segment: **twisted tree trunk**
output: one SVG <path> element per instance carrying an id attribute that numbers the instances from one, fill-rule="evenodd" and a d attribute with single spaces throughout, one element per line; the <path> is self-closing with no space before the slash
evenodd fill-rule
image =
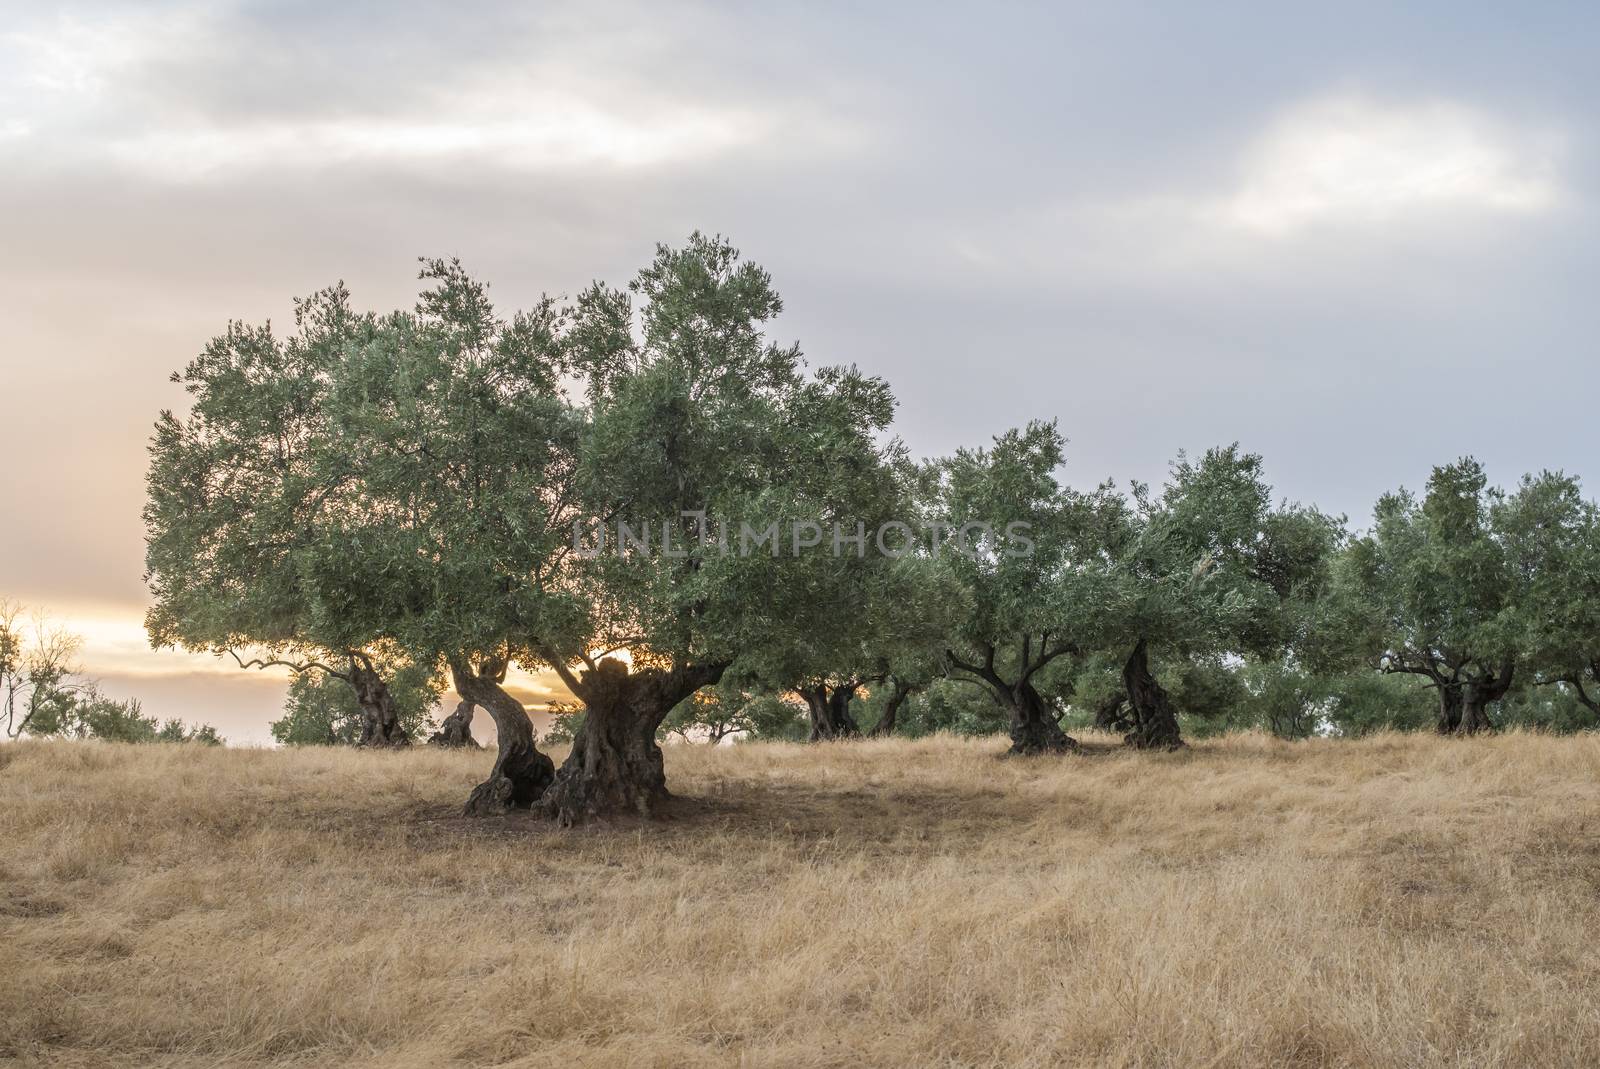
<path id="1" fill-rule="evenodd" d="M 1124 737 L 1125 744 L 1139 749 L 1177 749 L 1184 745 L 1174 710 L 1168 696 L 1150 671 L 1148 663 L 1147 640 L 1141 637 L 1124 667 L 1123 678 L 1135 725 Z"/>
<path id="2" fill-rule="evenodd" d="M 806 702 L 810 720 L 809 741 L 814 742 L 856 737 L 862 733 L 849 710 L 859 684 L 853 682 L 830 688 L 826 683 L 800 688 L 799 692 Z"/>
<path id="3" fill-rule="evenodd" d="M 1561 679 L 1572 688 L 1574 695 L 1581 704 L 1592 713 L 1600 718 L 1600 701 L 1588 693 L 1585 687 L 1581 673 L 1576 673 Z M 1600 679 L 1600 660 L 1592 661 L 1589 670 L 1594 679 Z"/>
<path id="4" fill-rule="evenodd" d="M 1008 753 L 1014 755 L 1028 755 L 1070 752 L 1079 748 L 1079 744 L 1060 728 L 1056 713 L 1028 681 L 995 692 L 1007 711 L 1009 720 L 1009 734 L 1013 744 Z"/>
<path id="5" fill-rule="evenodd" d="M 1487 711 L 1487 705 L 1502 698 L 1509 689 L 1514 675 L 1514 664 L 1508 659 L 1498 670 L 1481 677 L 1467 679 L 1460 689 L 1459 720 L 1454 729 L 1458 735 L 1469 735 L 1491 730 L 1493 726 Z"/>
<path id="6" fill-rule="evenodd" d="M 996 649 L 993 643 L 981 643 L 982 662 L 969 662 L 958 657 L 953 650 L 945 650 L 948 665 L 970 674 L 971 680 L 986 689 L 1007 714 L 1012 745 L 1008 752 L 1011 756 L 1076 751 L 1080 745 L 1061 730 L 1056 713 L 1031 684 L 1031 676 L 1060 655 L 1075 652 L 1074 647 L 1061 645 L 1052 648 L 1046 634 L 1040 636 L 1036 652 L 1031 636 L 1024 636 L 1021 641 L 1016 682 L 1007 682 L 996 667 Z"/>
<path id="7" fill-rule="evenodd" d="M 896 728 L 898 710 L 917 688 L 913 685 L 907 684 L 896 677 L 891 677 L 891 690 L 878 721 L 870 730 L 869 735 L 873 737 L 882 737 L 892 735 Z"/>
<path id="8" fill-rule="evenodd" d="M 379 673 L 369 665 L 356 661 L 353 656 L 349 681 L 363 714 L 362 729 L 359 745 L 365 747 L 406 747 L 413 741 L 400 723 L 392 694 Z"/>
<path id="9" fill-rule="evenodd" d="M 575 679 L 563 663 L 558 670 L 586 709 L 584 723 L 575 736 L 571 751 L 540 803 L 545 812 L 566 826 L 588 818 L 630 813 L 646 816 L 658 813 L 670 796 L 666 786 L 662 754 L 655 736 L 662 722 L 676 705 L 702 687 L 718 682 L 726 665 L 718 664 L 678 666 L 668 670 L 649 668 L 632 673 L 623 661 L 607 657 Z"/>
<path id="10" fill-rule="evenodd" d="M 1461 688 L 1459 721 L 1454 730 L 1456 734 L 1466 736 L 1489 730 L 1491 726 L 1485 706 L 1490 699 L 1486 694 L 1484 685 L 1476 681 L 1467 681 Z"/>
<path id="11" fill-rule="evenodd" d="M 465 658 L 452 659 L 450 665 L 453 683 L 458 694 L 467 702 L 487 709 L 495 722 L 497 735 L 497 756 L 488 778 L 473 790 L 465 806 L 466 815 L 486 815 L 512 808 L 528 808 L 540 800 L 555 778 L 553 761 L 535 748 L 531 722 L 523 706 L 502 688 L 508 660 L 497 657 L 486 660 L 475 669 Z"/>
<path id="12" fill-rule="evenodd" d="M 1439 685 L 1439 713 L 1436 729 L 1439 734 L 1454 734 L 1458 729 L 1461 722 L 1463 699 L 1461 685 L 1455 682 L 1443 682 Z"/>
<path id="13" fill-rule="evenodd" d="M 440 725 L 439 729 L 427 739 L 430 745 L 447 748 L 465 748 L 478 749 L 479 745 L 472 735 L 471 728 L 475 706 L 469 701 L 461 701 L 456 708 Z"/>
<path id="14" fill-rule="evenodd" d="M 1125 732 L 1134 726 L 1134 722 L 1126 711 L 1127 699 L 1126 694 L 1114 694 L 1103 701 L 1095 708 L 1094 727 L 1098 730 L 1109 732 Z"/>

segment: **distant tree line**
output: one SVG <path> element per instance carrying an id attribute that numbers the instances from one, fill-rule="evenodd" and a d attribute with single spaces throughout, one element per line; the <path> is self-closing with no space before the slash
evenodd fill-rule
<path id="1" fill-rule="evenodd" d="M 42 612 L 27 614 L 19 603 L 0 599 L 0 714 L 7 738 L 30 737 L 89 738 L 122 742 L 194 742 L 217 746 L 224 742 L 211 725 L 189 726 L 174 718 L 162 722 L 144 715 L 138 699 L 113 699 L 102 694 L 97 682 L 84 676 L 77 662 L 82 640 L 64 627 L 51 623 Z"/>
<path id="2" fill-rule="evenodd" d="M 1076 489 L 1064 481 L 1065 442 L 1053 422 L 1032 422 L 945 458 L 915 459 L 891 432 L 895 403 L 888 384 L 853 367 L 813 367 L 766 332 L 783 305 L 767 274 L 721 239 L 695 235 L 681 248 L 664 247 L 625 289 L 594 283 L 569 300 L 543 297 L 507 318 L 456 261 L 423 261 L 424 293 L 412 311 L 358 312 L 342 284 L 297 302 L 293 333 L 233 322 L 175 377 L 192 397 L 187 413 L 162 412 L 152 441 L 146 513 L 151 642 L 230 655 L 245 667 L 288 666 L 298 677 L 275 735 L 284 741 L 405 745 L 426 728 L 426 711 L 447 684 L 464 700 L 445 733 L 459 741 L 477 706 L 496 723 L 495 761 L 466 804 L 472 814 L 533 805 L 564 823 L 614 811 L 653 812 L 667 797 L 660 736 L 839 739 L 868 734 L 1006 730 L 1016 754 L 1069 753 L 1081 727 L 1116 731 L 1134 749 L 1175 749 L 1186 735 L 1251 726 L 1289 737 L 1423 727 L 1465 736 L 1511 722 L 1565 731 L 1594 726 L 1600 707 L 1600 518 L 1573 478 L 1547 471 L 1500 491 L 1471 458 L 1436 468 L 1420 497 L 1399 489 L 1379 500 L 1370 529 L 1274 496 L 1257 456 L 1230 445 L 1176 458 L 1164 485 Z M 555 670 L 580 703 L 557 720 L 572 749 L 559 769 L 540 748 L 525 708 L 504 686 L 510 665 Z M 726 531 L 816 524 L 807 552 L 729 552 Z M 895 523 L 929 534 L 909 552 L 839 551 L 820 532 L 880 531 Z M 624 519 L 649 521 L 655 551 L 589 553 L 579 537 Z M 1029 552 L 1014 552 L 998 532 L 1018 523 Z"/>

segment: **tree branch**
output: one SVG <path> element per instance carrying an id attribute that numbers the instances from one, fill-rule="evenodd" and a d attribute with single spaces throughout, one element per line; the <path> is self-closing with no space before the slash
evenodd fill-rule
<path id="1" fill-rule="evenodd" d="M 1026 669 L 1021 681 L 1026 683 L 1032 675 L 1060 656 L 1079 652 L 1077 646 L 1070 644 L 1062 644 L 1054 649 L 1046 652 L 1041 644 L 1041 658 L 1034 664 Z"/>
<path id="2" fill-rule="evenodd" d="M 277 666 L 289 668 L 297 674 L 303 674 L 314 669 L 322 671 L 332 677 L 349 682 L 351 677 L 351 673 L 341 673 L 322 663 L 314 660 L 296 662 L 275 658 L 253 658 L 248 661 L 243 660 L 235 650 L 229 648 L 225 651 L 232 656 L 241 668 L 251 668 L 264 669 Z"/>
<path id="3" fill-rule="evenodd" d="M 536 647 L 543 658 L 549 663 L 571 692 L 581 700 L 583 699 L 584 685 L 570 669 L 569 660 L 558 653 L 552 648 L 538 643 Z M 589 662 L 592 671 L 593 663 Z M 588 662 L 586 655 L 583 659 Z"/>

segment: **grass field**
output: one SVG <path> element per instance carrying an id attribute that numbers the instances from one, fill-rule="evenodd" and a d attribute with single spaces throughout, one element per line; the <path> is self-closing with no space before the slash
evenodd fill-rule
<path id="1" fill-rule="evenodd" d="M 1008 1066 L 1600 1065 L 1600 739 L 1511 735 L 1470 741 L 1398 736 L 1291 744 L 1251 736 L 1205 741 L 1178 755 L 1128 755 L 1093 737 L 1084 757 L 1003 761 L 999 740 L 878 741 L 822 746 L 668 747 L 668 779 L 684 801 L 672 821 L 557 830 L 522 815 L 467 822 L 456 814 L 489 755 L 240 750 L 29 742 L 0 749 L 0 1059 L 61 1065 Z"/>

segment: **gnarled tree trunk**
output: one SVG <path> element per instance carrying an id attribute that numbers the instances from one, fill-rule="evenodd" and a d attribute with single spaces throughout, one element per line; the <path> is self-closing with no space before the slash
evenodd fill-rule
<path id="1" fill-rule="evenodd" d="M 1462 721 L 1463 699 L 1461 683 L 1441 680 L 1438 684 L 1439 694 L 1439 712 L 1436 729 L 1439 734 L 1452 734 L 1458 730 Z"/>
<path id="2" fill-rule="evenodd" d="M 531 721 L 522 705 L 501 687 L 507 666 L 506 658 L 497 657 L 486 660 L 475 669 L 465 658 L 452 659 L 450 665 L 454 687 L 465 701 L 488 710 L 496 725 L 497 739 L 497 756 L 488 778 L 473 790 L 465 806 L 466 815 L 486 815 L 512 808 L 529 808 L 540 800 L 553 781 L 555 774 L 553 761 L 535 748 Z"/>
<path id="3" fill-rule="evenodd" d="M 1574 695 L 1581 704 L 1592 713 L 1600 718 L 1600 700 L 1595 696 L 1591 696 L 1585 687 L 1581 673 L 1576 673 L 1561 680 L 1571 687 Z M 1595 660 L 1590 665 L 1589 672 L 1595 679 L 1600 680 L 1600 660 Z"/>
<path id="4" fill-rule="evenodd" d="M 1061 730 L 1056 713 L 1031 684 L 1031 676 L 1058 656 L 1074 651 L 1070 646 L 1050 647 L 1047 634 L 1039 636 L 1037 649 L 1029 635 L 1021 640 L 1016 682 L 1007 682 L 996 666 L 996 646 L 987 642 L 980 645 L 983 657 L 981 662 L 963 660 L 952 650 L 946 650 L 945 655 L 948 664 L 970 675 L 970 680 L 987 689 L 995 701 L 1007 712 L 1012 745 L 1008 753 L 1014 755 L 1070 752 L 1079 749 L 1079 744 Z"/>
<path id="5" fill-rule="evenodd" d="M 400 723 L 392 695 L 386 683 L 375 669 L 352 658 L 352 664 L 349 680 L 363 714 L 362 729 L 359 745 L 365 747 L 401 747 L 409 745 L 413 741 Z"/>
<path id="6" fill-rule="evenodd" d="M 479 745 L 471 734 L 471 727 L 473 718 L 474 706 L 470 701 L 461 701 L 456 708 L 440 725 L 439 729 L 428 738 L 429 745 L 447 748 L 465 748 L 478 749 Z"/>
<path id="7" fill-rule="evenodd" d="M 564 825 L 595 817 L 629 813 L 647 816 L 657 813 L 670 796 L 665 781 L 662 753 L 656 739 L 657 730 L 672 708 L 701 688 L 720 680 L 724 664 L 678 666 L 668 670 L 649 668 L 632 673 L 623 661 L 608 657 L 574 680 L 562 665 L 563 677 L 586 708 L 584 723 L 575 736 L 571 752 L 540 803 L 546 812 Z"/>
<path id="8" fill-rule="evenodd" d="M 1148 663 L 1147 640 L 1140 638 L 1124 667 L 1123 678 L 1135 725 L 1124 737 L 1125 745 L 1143 749 L 1176 749 L 1184 746 L 1174 710 L 1168 696 L 1150 671 Z"/>
<path id="9" fill-rule="evenodd" d="M 860 729 L 849 710 L 859 684 L 849 683 L 830 688 L 825 682 L 814 686 L 801 688 L 799 692 L 807 704 L 810 721 L 809 741 L 814 742 L 856 737 L 860 735 Z"/>
<path id="10" fill-rule="evenodd" d="M 1502 698 L 1509 689 L 1514 675 L 1514 665 L 1508 659 L 1498 670 L 1481 677 L 1468 679 L 1462 685 L 1460 691 L 1460 710 L 1459 721 L 1454 729 L 1457 734 L 1468 735 L 1491 730 L 1493 726 L 1488 716 L 1487 705 Z"/>
<path id="11" fill-rule="evenodd" d="M 914 685 L 907 684 L 898 678 L 890 677 L 891 689 L 877 723 L 871 728 L 869 734 L 873 737 L 882 737 L 892 735 L 896 728 L 898 710 L 916 689 Z"/>
<path id="12" fill-rule="evenodd" d="M 1109 732 L 1125 732 L 1134 726 L 1134 722 L 1126 711 L 1127 697 L 1123 694 L 1116 694 L 1109 697 L 1096 706 L 1093 726 L 1098 730 Z"/>
<path id="13" fill-rule="evenodd" d="M 1489 699 L 1486 694 L 1484 685 L 1476 681 L 1469 680 L 1462 685 L 1460 693 L 1460 708 L 1459 721 L 1453 731 L 1459 735 L 1471 735 L 1490 729 L 1491 725 L 1485 707 Z"/>
<path id="14" fill-rule="evenodd" d="M 1029 682 L 1025 681 L 995 692 L 1009 716 L 1009 734 L 1013 744 L 1008 752 L 1012 755 L 1027 755 L 1070 752 L 1079 748 L 1079 744 L 1060 728 L 1056 713 Z"/>

